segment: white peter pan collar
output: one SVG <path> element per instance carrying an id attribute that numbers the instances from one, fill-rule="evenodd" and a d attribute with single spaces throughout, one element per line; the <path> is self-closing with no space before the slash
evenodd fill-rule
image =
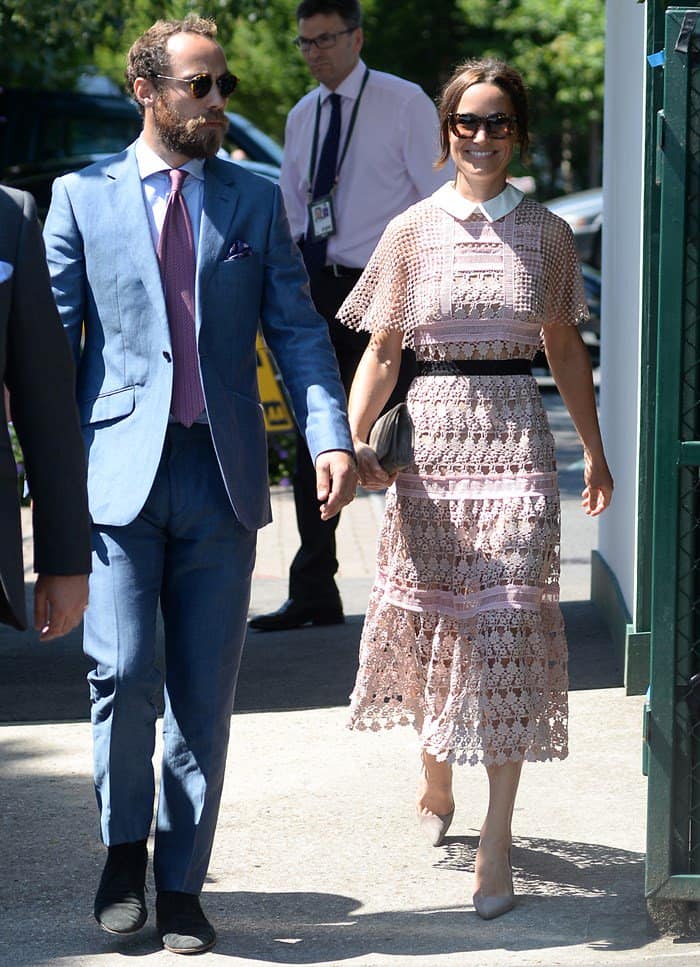
<path id="1" fill-rule="evenodd" d="M 431 196 L 436 205 L 458 220 L 467 220 L 475 211 L 479 210 L 490 223 L 506 216 L 516 208 L 524 197 L 524 193 L 508 182 L 503 191 L 496 196 L 483 202 L 477 202 L 469 201 L 456 191 L 453 182 L 447 182 Z"/>

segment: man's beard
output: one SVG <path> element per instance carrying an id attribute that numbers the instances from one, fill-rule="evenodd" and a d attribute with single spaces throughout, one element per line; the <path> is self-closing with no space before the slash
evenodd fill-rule
<path id="1" fill-rule="evenodd" d="M 204 158 L 213 157 L 222 146 L 226 127 L 204 127 L 205 123 L 210 121 L 225 122 L 225 115 L 221 112 L 209 112 L 198 117 L 184 120 L 170 108 L 163 96 L 158 96 L 154 102 L 153 117 L 156 133 L 166 148 L 175 153 L 184 155 L 190 158 Z"/>

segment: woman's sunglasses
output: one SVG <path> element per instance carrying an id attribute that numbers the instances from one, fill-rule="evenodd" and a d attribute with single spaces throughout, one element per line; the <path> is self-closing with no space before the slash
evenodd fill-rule
<path id="1" fill-rule="evenodd" d="M 479 130 L 483 125 L 487 137 L 498 139 L 505 139 L 514 133 L 517 125 L 517 118 L 503 113 L 496 113 L 486 116 L 481 116 L 470 113 L 449 113 L 448 120 L 450 130 L 454 136 L 461 139 L 474 138 Z"/>
<path id="2" fill-rule="evenodd" d="M 196 99 L 201 99 L 208 95 L 212 88 L 213 83 L 215 83 L 222 97 L 227 98 L 233 94 L 238 84 L 238 77 L 228 72 L 222 75 L 215 80 L 210 73 L 200 73 L 188 78 L 182 78 L 155 73 L 150 75 L 155 78 L 167 79 L 182 83 L 188 84 L 191 95 Z"/>

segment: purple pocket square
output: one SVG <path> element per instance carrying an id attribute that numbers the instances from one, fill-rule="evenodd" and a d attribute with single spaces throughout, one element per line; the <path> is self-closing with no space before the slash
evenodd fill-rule
<path id="1" fill-rule="evenodd" d="M 252 249 L 248 243 L 242 240 L 235 240 L 231 245 L 227 254 L 224 260 L 226 262 L 240 259 L 248 257 L 252 254 Z"/>

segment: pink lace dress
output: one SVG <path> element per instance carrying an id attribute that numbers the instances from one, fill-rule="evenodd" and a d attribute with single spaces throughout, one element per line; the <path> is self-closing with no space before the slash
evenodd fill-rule
<path id="1" fill-rule="evenodd" d="M 378 550 L 376 575 L 362 634 L 358 675 L 351 698 L 351 727 L 374 730 L 412 722 L 419 731 L 422 748 L 439 759 L 469 764 L 564 758 L 567 754 L 567 647 L 558 598 L 560 511 L 553 438 L 534 377 L 524 375 L 472 376 L 443 374 L 416 377 L 406 398 L 415 427 L 415 462 L 388 491 Z M 577 255 L 569 226 L 545 208 L 508 188 L 494 206 L 507 212 L 492 220 L 447 186 L 391 221 L 359 282 L 338 313 L 344 325 L 367 330 L 402 329 L 405 345 L 414 347 L 419 360 L 532 358 L 541 344 L 541 329 L 552 324 L 579 324 L 587 315 Z"/>

